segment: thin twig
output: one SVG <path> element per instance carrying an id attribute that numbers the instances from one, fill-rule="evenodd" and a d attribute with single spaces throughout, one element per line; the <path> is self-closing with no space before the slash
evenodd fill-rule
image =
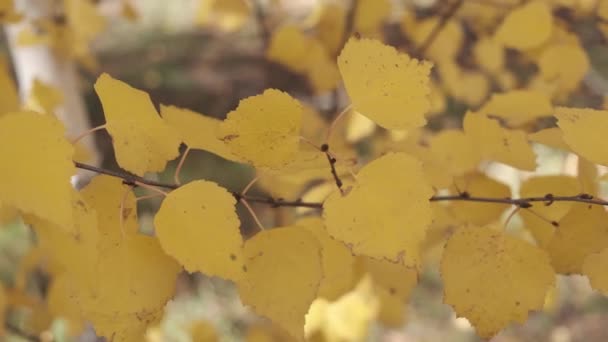
<path id="1" fill-rule="evenodd" d="M 456 0 L 451 4 L 445 12 L 441 15 L 437 24 L 426 38 L 419 47 L 414 50 L 413 55 L 419 58 L 423 58 L 424 55 L 438 36 L 450 19 L 455 15 L 457 11 L 463 4 L 465 0 Z"/>
<path id="2" fill-rule="evenodd" d="M 471 196 L 466 193 L 458 195 L 434 196 L 430 198 L 430 201 L 460 201 L 479 202 L 515 205 L 524 208 L 529 208 L 533 206 L 533 203 L 538 202 L 544 203 L 544 205 L 550 205 L 554 202 L 577 202 L 595 205 L 608 206 L 608 201 L 593 197 L 592 195 L 584 193 L 572 196 L 554 196 L 550 194 L 540 197 L 507 198 L 496 198 Z"/>
<path id="3" fill-rule="evenodd" d="M 141 184 L 173 190 L 179 188 L 178 184 L 164 183 L 147 179 L 125 172 L 120 172 L 109 170 L 94 166 L 78 162 L 74 162 L 75 166 L 80 169 L 88 170 L 94 172 L 122 179 L 125 184 L 135 186 Z M 244 196 L 237 192 L 232 192 L 232 195 L 239 199 L 243 198 L 244 199 L 251 203 L 251 202 L 266 204 L 272 207 L 300 207 L 315 208 L 319 209 L 322 208 L 322 203 L 312 202 L 303 202 L 299 200 L 293 201 L 287 201 L 270 197 L 250 196 Z"/>
<path id="4" fill-rule="evenodd" d="M 471 196 L 468 192 L 464 192 L 456 195 L 451 195 L 433 196 L 428 200 L 432 202 L 447 201 L 463 201 L 489 203 L 513 205 L 526 209 L 527 208 L 533 207 L 533 203 L 541 203 L 546 206 L 550 205 L 555 202 L 575 202 L 593 205 L 608 206 L 608 201 L 598 198 L 586 193 L 582 193 L 571 196 L 558 196 L 551 194 L 535 197 L 511 198 L 497 198 L 493 197 Z M 169 189 L 177 189 L 179 186 L 175 184 L 163 183 L 146 179 L 135 175 L 108 170 L 101 168 L 77 162 L 74 162 L 77 168 L 83 169 L 123 179 L 124 183 L 132 185 L 139 183 Z M 236 192 L 232 192 L 233 196 L 240 200 L 241 198 L 251 202 L 266 204 L 272 207 L 303 207 L 321 209 L 324 203 L 318 202 L 286 201 L 282 199 L 276 199 L 271 197 L 251 196 L 243 196 Z"/>
<path id="5" fill-rule="evenodd" d="M 174 182 L 177 184 L 181 184 L 180 175 L 181 170 L 190 151 L 190 147 L 188 146 L 187 146 L 183 153 L 177 166 L 174 175 Z"/>
<path id="6" fill-rule="evenodd" d="M 241 198 L 239 202 L 246 208 L 252 217 L 256 224 L 260 230 L 261 231 L 265 230 L 265 228 L 255 213 L 255 212 L 251 206 L 249 205 L 248 201 L 242 198 Z"/>
<path id="7" fill-rule="evenodd" d="M 93 133 L 100 130 L 106 129 L 106 124 L 104 124 L 90 129 L 81 133 L 77 136 L 71 140 L 72 145 L 73 145 L 77 144 L 80 140 Z"/>
<path id="8" fill-rule="evenodd" d="M 330 154 L 329 149 L 329 145 L 327 144 L 323 144 L 321 148 L 322 150 L 325 154 L 331 168 L 331 172 L 334 179 L 336 185 L 342 194 L 344 195 L 344 191 L 342 187 L 343 183 L 338 174 L 335 165 L 337 161 L 337 159 Z"/>

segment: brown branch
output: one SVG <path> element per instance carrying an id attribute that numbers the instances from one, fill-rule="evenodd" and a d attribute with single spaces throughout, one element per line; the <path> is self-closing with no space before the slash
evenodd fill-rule
<path id="1" fill-rule="evenodd" d="M 326 156 L 331 169 L 331 173 L 334 179 L 336 185 L 342 194 L 344 194 L 343 188 L 342 187 L 343 183 L 339 176 L 338 177 L 337 171 L 335 165 L 337 161 L 335 157 L 333 157 L 329 151 L 329 145 L 326 143 L 321 146 L 321 151 L 325 153 Z"/>
<path id="2" fill-rule="evenodd" d="M 595 205 L 608 206 L 608 201 L 593 197 L 592 195 L 584 193 L 572 196 L 555 196 L 551 194 L 547 194 L 541 197 L 506 198 L 497 198 L 470 196 L 467 192 L 457 195 L 436 196 L 430 197 L 430 201 L 464 201 L 490 203 L 514 205 L 523 208 L 529 208 L 533 206 L 533 203 L 541 202 L 546 206 L 548 206 L 555 202 L 577 202 Z"/>
<path id="3" fill-rule="evenodd" d="M 571 196 L 558 196 L 551 194 L 535 197 L 509 198 L 511 197 L 504 198 L 473 196 L 466 192 L 455 195 L 440 195 L 432 197 L 428 200 L 432 202 L 447 201 L 462 201 L 514 205 L 525 209 L 533 207 L 534 203 L 541 203 L 546 206 L 552 205 L 555 202 L 575 202 L 593 205 L 608 206 L 608 201 L 598 198 L 586 193 L 583 193 Z M 138 183 L 169 189 L 177 189 L 180 185 L 169 183 L 164 183 L 147 179 L 128 173 L 109 170 L 77 162 L 74 162 L 75 167 L 123 179 L 124 183 L 134 186 Z M 243 199 L 252 202 L 270 205 L 272 207 L 302 207 L 322 209 L 324 203 L 320 202 L 304 202 L 300 200 L 292 201 L 286 201 L 280 198 L 267 197 L 246 195 L 244 196 L 237 192 L 232 192 L 233 196 L 238 199 Z M 332 162 L 333 158 L 327 154 L 332 168 L 332 174 L 336 175 L 335 167 Z M 338 178 L 336 181 L 339 188 L 342 182 Z"/>
<path id="4" fill-rule="evenodd" d="M 122 179 L 125 184 L 133 186 L 137 186 L 138 183 L 173 190 L 181 186 L 173 183 L 165 183 L 151 180 L 125 172 L 119 172 L 106 169 L 78 162 L 74 162 L 75 166 L 80 169 L 88 170 L 94 172 Z M 322 208 L 322 203 L 312 202 L 304 202 L 300 200 L 292 201 L 286 201 L 281 198 L 277 199 L 270 197 L 266 197 L 243 195 L 237 192 L 231 192 L 234 197 L 238 200 L 243 199 L 250 202 L 265 204 L 269 205 L 272 207 L 293 207 Z"/>
<path id="5" fill-rule="evenodd" d="M 464 0 L 457 0 L 449 5 L 448 9 L 440 16 L 439 21 L 427 37 L 419 47 L 414 50 L 413 55 L 419 58 L 423 58 L 424 55 L 428 49 L 432 44 L 448 22 L 456 13 L 459 8 L 464 4 Z"/>

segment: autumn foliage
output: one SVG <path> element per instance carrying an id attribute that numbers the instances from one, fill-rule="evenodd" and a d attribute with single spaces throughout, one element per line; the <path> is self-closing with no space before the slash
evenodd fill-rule
<path id="1" fill-rule="evenodd" d="M 444 287 L 444 302 L 469 321 L 481 338 L 491 338 L 513 322 L 524 323 L 532 311 L 543 311 L 555 290 L 556 275 L 586 274 L 593 288 L 608 295 L 608 214 L 600 190 L 600 165 L 607 166 L 608 111 L 600 105 L 590 108 L 575 107 L 570 99 L 581 92 L 583 78 L 590 70 L 590 60 L 570 18 L 559 17 L 564 7 L 578 20 L 592 20 L 599 35 L 607 33 L 608 1 L 449 1 L 428 17 L 408 6 L 397 18 L 404 45 L 393 47 L 384 38 L 380 26 L 397 12 L 388 1 L 358 0 L 353 9 L 331 1 L 320 6 L 311 31 L 290 23 L 273 27 L 265 41 L 265 57 L 308 79 L 314 95 L 344 92 L 349 102 L 324 117 L 319 109 L 281 89 L 269 89 L 244 99 L 221 120 L 165 103 L 158 110 L 148 94 L 102 71 L 94 86 L 105 116 L 104 128 L 111 137 L 117 164 L 123 169 L 114 173 L 88 165 L 86 155 L 54 115 L 48 88 L 33 95 L 43 105 L 23 107 L 16 98 L 15 85 L 6 68 L 0 69 L 0 219 L 5 223 L 20 217 L 37 235 L 36 251 L 48 259 L 52 279 L 47 301 L 51 314 L 69 319 L 77 331 L 90 321 L 98 334 L 114 341 L 138 341 L 162 318 L 164 307 L 175 291 L 176 278 L 181 271 L 223 278 L 235 284 L 242 303 L 296 340 L 356 341 L 364 339 L 370 322 L 377 320 L 389 326 L 403 325 L 404 309 L 421 271 L 427 267 L 438 267 Z M 250 196 L 248 189 L 236 193 L 210 180 L 200 179 L 181 184 L 178 173 L 172 182 L 161 183 L 144 177 L 164 171 L 171 160 L 181 164 L 191 150 L 204 150 L 231 161 L 252 166 L 256 171 L 254 182 L 268 197 Z M 577 156 L 579 172 L 575 175 L 534 173 L 539 167 L 536 147 L 542 145 Z M 223 29 L 237 30 L 255 16 L 252 1 L 215 1 L 205 10 L 231 16 Z M 153 220 L 154 233 L 139 232 L 136 187 L 146 188 L 163 200 Z M 249 204 L 253 203 L 292 208 L 292 223 L 279 227 L 263 227 Z M 455 127 L 436 129 L 427 124 L 446 111 L 447 101 L 455 101 L 468 108 Z M 486 171 L 493 164 L 528 172 L 514 189 Z M 259 225 L 254 236 L 243 236 L 237 206 L 248 208 Z M 100 172 L 83 189 L 74 189 L 70 179 L 82 168 Z M 506 229 L 515 214 L 521 219 L 521 229 Z M 365 140 L 371 147 L 365 156 L 354 146 Z M 84 23 L 73 20 L 71 30 L 82 33 Z M 430 251 L 439 246 L 441 259 L 435 264 Z M 65 58 L 88 59 L 78 49 Z M 89 35 L 73 35 L 78 43 L 88 42 Z"/>

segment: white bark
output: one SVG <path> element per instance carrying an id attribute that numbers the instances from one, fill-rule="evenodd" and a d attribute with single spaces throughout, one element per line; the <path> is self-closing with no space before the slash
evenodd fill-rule
<path id="1" fill-rule="evenodd" d="M 61 3 L 53 0 L 15 0 L 15 5 L 18 11 L 25 15 L 24 19 L 17 23 L 6 25 L 5 29 L 17 78 L 18 88 L 23 104 L 29 97 L 35 79 L 51 85 L 63 93 L 64 103 L 56 110 L 55 114 L 64 124 L 66 128 L 66 134 L 68 138 L 73 138 L 91 128 L 86 107 L 79 88 L 75 62 L 62 57 L 56 53 L 48 45 L 20 46 L 16 43 L 18 35 L 23 29 L 34 27 L 32 21 L 38 18 L 51 17 Z M 80 141 L 92 156 L 90 164 L 98 165 L 99 161 L 98 151 L 95 147 L 93 136 L 89 135 Z M 83 181 L 87 173 L 81 171 L 73 180 L 74 185 Z"/>

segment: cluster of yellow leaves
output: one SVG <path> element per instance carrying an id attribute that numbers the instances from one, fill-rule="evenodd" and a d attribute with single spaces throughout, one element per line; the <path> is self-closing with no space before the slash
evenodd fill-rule
<path id="1" fill-rule="evenodd" d="M 321 93 L 326 92 L 336 88 L 340 80 L 336 64 L 330 57 L 330 52 L 324 44 L 319 38 L 306 36 L 299 28 L 293 25 L 286 25 L 273 32 L 267 52 L 267 58 L 307 77 L 316 93 Z"/>
<path id="2" fill-rule="evenodd" d="M 600 148 L 608 123 L 608 111 L 553 106 L 578 87 L 590 64 L 580 42 L 553 19 L 551 1 L 513 2 L 511 10 L 489 9 L 472 28 L 481 32 L 471 51 L 476 68 L 466 69 L 455 62 L 465 40 L 462 20 L 472 20 L 466 6 L 425 46 L 442 18 L 435 16 L 419 20 L 407 14 L 402 18 L 401 30 L 430 61 L 418 60 L 373 38 L 351 37 L 342 48 L 345 9 L 333 3 L 320 12 L 314 38 L 294 25 L 284 25 L 272 34 L 266 57 L 308 77 L 318 94 L 336 88 L 341 79 L 352 106 L 350 126 L 334 126 L 341 137 L 322 141 L 328 127 L 315 112 L 286 93 L 274 88 L 244 99 L 222 121 L 184 109 L 162 104 L 158 113 L 148 94 L 102 73 L 95 84 L 119 167 L 136 175 L 164 171 L 168 162 L 178 157 L 180 144 L 252 166 L 264 175 L 288 189 L 272 190 L 297 197 L 310 181 L 331 179 L 326 153 L 301 141 L 303 136 L 313 145 L 327 143 L 338 157 L 335 166 L 345 182 L 340 190 L 328 181 L 308 193 L 323 202 L 323 215 L 305 218 L 287 225 L 261 231 L 244 241 L 235 207 L 241 197 L 208 180 L 194 180 L 167 194 L 154 218 L 155 236 L 139 233 L 136 200 L 131 188 L 108 176 L 98 176 L 81 191 L 72 190 L 74 147 L 65 139 L 62 124 L 50 115 L 21 111 L 7 68 L 0 69 L 0 89 L 7 90 L 0 103 L 0 209 L 3 217 L 22 215 L 38 236 L 37 254 L 48 255 L 53 278 L 48 305 L 51 313 L 69 318 L 77 328 L 90 320 L 99 334 L 117 341 L 140 341 L 146 329 L 160 319 L 181 268 L 234 281 L 242 302 L 296 339 L 323 337 L 327 341 L 364 340 L 374 319 L 393 327 L 403 324 L 405 304 L 418 280 L 418 272 L 435 244 L 441 247 L 440 270 L 445 289 L 444 301 L 472 323 L 481 337 L 491 337 L 512 322 L 524 322 L 530 311 L 541 310 L 554 285 L 556 274 L 587 274 L 594 288 L 608 294 L 608 280 L 602 267 L 608 258 L 607 214 L 603 208 L 565 202 L 541 203 L 519 213 L 534 243 L 502 230 L 500 220 L 509 204 L 454 201 L 447 204 L 430 202 L 440 188 L 457 197 L 478 196 L 502 199 L 512 197 L 511 188 L 478 170 L 481 161 L 499 162 L 524 171 L 536 170 L 536 158 L 530 140 L 577 153 L 582 176 L 535 176 L 520 184 L 520 197 L 542 197 L 552 193 L 573 196 L 598 186 L 595 164 L 608 165 L 608 155 Z M 67 1 L 66 12 L 76 55 L 85 55 L 84 47 L 105 25 L 89 1 Z M 402 138 L 385 144 L 357 173 L 351 173 L 342 153 L 349 154 L 348 142 L 375 135 L 377 125 Z M 431 134 L 422 129 L 430 113 L 441 107 L 445 95 L 475 107 L 464 115 L 462 127 Z M 375 37 L 392 10 L 390 1 L 358 0 L 353 26 L 366 37 Z M 247 1 L 210 1 L 203 11 L 221 13 L 226 30 L 240 28 L 252 13 Z M 526 62 L 535 64 L 539 71 L 526 86 L 519 86 L 505 64 L 506 49 L 516 50 Z M 39 112 L 51 113 L 63 100 L 40 82 L 34 86 L 31 102 Z M 526 130 L 540 118 L 555 117 L 558 125 L 529 135 Z M 201 338 L 214 338 L 213 329 L 201 324 Z M 435 63 L 440 81 L 432 84 L 430 73 Z M 499 22 L 495 32 L 481 31 L 493 21 Z M 49 35 L 64 29 L 53 24 Z M 490 94 L 493 84 L 502 91 Z"/>

